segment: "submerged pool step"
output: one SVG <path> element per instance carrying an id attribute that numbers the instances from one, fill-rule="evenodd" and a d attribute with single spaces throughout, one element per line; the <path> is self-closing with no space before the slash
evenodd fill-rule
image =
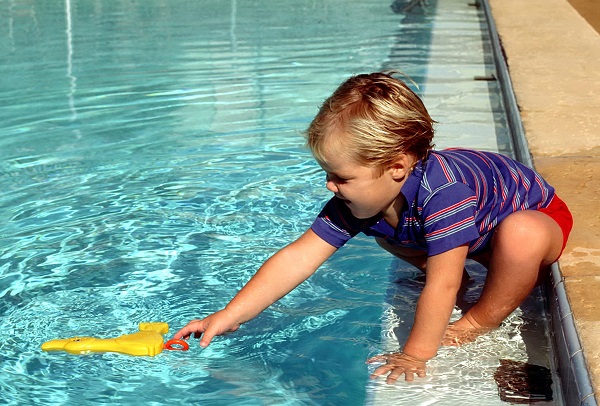
<path id="1" fill-rule="evenodd" d="M 547 312 L 550 322 L 548 326 L 552 343 L 548 344 L 552 350 L 548 355 L 549 371 L 554 374 L 553 393 L 514 393 L 516 404 L 526 400 L 537 404 L 572 405 L 596 406 L 596 402 L 584 357 L 569 305 L 558 265 L 554 264 L 552 268 L 552 279 L 544 291 L 548 307 Z M 483 12 L 488 32 L 482 32 L 482 42 L 489 41 L 479 52 L 483 54 L 492 50 L 494 72 L 484 71 L 473 76 L 473 80 L 481 83 L 497 81 L 505 116 L 503 123 L 509 133 L 515 158 L 528 165 L 533 165 L 507 66 L 503 55 L 493 19 L 487 0 L 480 0 L 473 5 Z M 439 387 L 446 387 L 437 377 L 427 377 L 425 381 L 409 385 L 399 382 L 395 385 L 388 386 L 379 381 L 369 383 L 367 387 L 367 404 L 371 406 L 393 402 L 408 404 L 417 401 L 421 404 L 452 404 L 443 402 L 459 394 L 464 388 L 448 386 L 447 397 Z M 436 99 L 440 94 L 428 97 L 428 90 L 456 86 L 456 94 L 465 93 L 460 88 L 462 82 L 447 84 L 439 84 L 441 69 L 434 59 L 433 66 L 424 67 L 423 89 L 426 103 Z M 394 330 L 400 321 L 391 307 L 385 311 L 388 316 L 384 322 L 383 347 L 390 348 L 399 343 L 394 343 Z M 487 405 L 492 404 L 505 404 L 500 395 L 493 399 L 488 396 L 491 390 L 497 391 L 501 395 L 502 390 L 494 384 L 492 380 L 489 384 L 494 386 L 477 399 L 470 398 L 474 394 L 465 392 L 465 404 Z M 453 375 L 446 370 L 444 363 L 457 362 L 456 368 L 481 360 L 467 359 L 473 355 L 473 351 L 463 354 L 465 359 L 459 362 L 457 357 L 450 356 L 439 362 L 431 362 L 434 368 L 442 368 L 432 372 L 440 374 L 448 373 L 448 379 Z M 432 1 L 428 7 L 444 8 L 444 14 L 438 9 L 433 14 L 443 14 L 447 19 L 449 12 L 448 7 L 461 7 L 457 5 Z M 435 51 L 444 48 L 443 42 L 435 45 L 435 33 L 431 33 L 430 58 L 435 58 Z M 446 20 L 441 23 L 447 29 L 454 23 L 457 31 L 466 27 Z M 493 148 L 476 144 L 471 147 L 487 149 Z M 435 27 L 437 17 L 433 15 L 430 24 Z M 421 392 L 418 396 L 414 395 L 416 385 Z M 464 58 L 473 60 L 473 54 Z M 482 59 L 482 66 L 489 62 Z M 471 66 L 464 69 L 474 71 Z M 468 10 L 461 10 L 463 14 Z M 493 369 L 491 364 L 488 369 Z"/>

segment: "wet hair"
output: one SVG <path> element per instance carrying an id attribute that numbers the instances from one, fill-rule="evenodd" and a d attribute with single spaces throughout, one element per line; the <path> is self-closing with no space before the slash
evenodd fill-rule
<path id="1" fill-rule="evenodd" d="M 434 123 L 420 98 L 402 81 L 393 77 L 393 72 L 379 72 L 353 76 L 340 85 L 324 103 L 306 131 L 307 143 L 316 159 L 326 163 L 325 153 L 331 150 L 361 165 L 381 168 L 382 171 L 393 163 L 400 153 L 410 153 L 417 159 L 424 159 L 433 147 Z"/>

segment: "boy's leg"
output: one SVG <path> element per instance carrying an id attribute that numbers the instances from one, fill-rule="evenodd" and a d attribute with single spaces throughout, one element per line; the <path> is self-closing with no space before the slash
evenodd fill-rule
<path id="1" fill-rule="evenodd" d="M 480 299 L 462 318 L 454 323 L 454 327 L 462 329 L 484 329 L 495 328 L 519 306 L 538 283 L 542 281 L 547 276 L 550 264 L 554 262 L 561 253 L 563 242 L 563 233 L 560 227 L 552 218 L 545 214 L 534 210 L 517 211 L 507 217 L 497 228 L 491 242 L 491 252 L 486 280 Z"/>

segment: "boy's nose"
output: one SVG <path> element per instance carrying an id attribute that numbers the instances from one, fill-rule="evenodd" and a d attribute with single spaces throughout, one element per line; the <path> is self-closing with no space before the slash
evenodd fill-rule
<path id="1" fill-rule="evenodd" d="M 328 177 L 326 180 L 326 188 L 330 191 L 334 193 L 337 193 L 338 191 L 337 185 L 331 180 Z"/>

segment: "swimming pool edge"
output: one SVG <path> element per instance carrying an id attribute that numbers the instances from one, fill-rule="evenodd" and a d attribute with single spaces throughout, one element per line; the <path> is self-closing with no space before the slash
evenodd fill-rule
<path id="1" fill-rule="evenodd" d="M 597 405 L 594 388 L 572 309 L 568 297 L 566 285 L 558 263 L 552 265 L 551 277 L 546 289 L 551 331 L 560 381 L 562 395 L 566 405 Z M 506 60 L 506 51 L 501 44 L 493 13 L 488 0 L 479 0 L 485 14 L 489 28 L 498 78 L 500 82 L 506 110 L 516 152 L 517 158 L 528 165 L 533 166 L 533 156 L 529 149 L 526 133 L 517 99 Z M 538 12 L 544 13 L 544 9 Z"/>

